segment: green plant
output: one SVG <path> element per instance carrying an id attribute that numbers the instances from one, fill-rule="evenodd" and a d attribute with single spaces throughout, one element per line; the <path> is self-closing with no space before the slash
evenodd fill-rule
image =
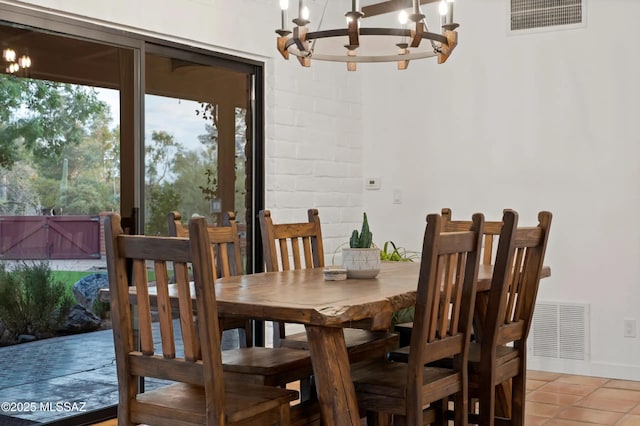
<path id="1" fill-rule="evenodd" d="M 372 234 L 370 231 L 366 211 L 363 215 L 363 220 L 362 227 L 360 233 L 358 233 L 358 230 L 353 230 L 350 240 L 350 248 L 370 248 L 372 245 Z"/>
<path id="2" fill-rule="evenodd" d="M 74 301 L 67 292 L 65 284 L 53 277 L 52 272 L 47 262 L 36 262 L 29 264 L 23 263 L 10 270 L 5 264 L 0 264 L 0 319 L 9 331 L 15 337 L 21 334 L 31 334 L 36 335 L 48 332 L 55 329 L 66 317 Z"/>
<path id="3" fill-rule="evenodd" d="M 380 252 L 380 256 L 382 261 L 407 261 L 411 262 L 415 259 L 419 258 L 419 253 L 414 251 L 409 251 L 402 247 L 397 247 L 393 241 L 386 241 L 383 246 L 383 248 Z"/>
<path id="4" fill-rule="evenodd" d="M 397 247 L 393 241 L 386 241 L 383 246 L 383 248 L 380 253 L 381 259 L 383 261 L 390 261 L 411 262 L 415 259 L 419 259 L 420 253 L 413 251 L 409 251 L 402 247 Z M 392 324 L 399 324 L 413 321 L 415 309 L 413 305 L 412 306 L 395 311 L 392 315 Z"/>

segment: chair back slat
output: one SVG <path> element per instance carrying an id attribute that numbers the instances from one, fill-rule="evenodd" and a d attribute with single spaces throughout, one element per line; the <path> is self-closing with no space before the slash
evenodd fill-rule
<path id="1" fill-rule="evenodd" d="M 226 277 L 240 275 L 243 273 L 240 237 L 234 212 L 225 212 L 223 215 L 223 226 L 207 225 L 208 236 L 211 243 L 215 277 Z M 189 238 L 189 232 L 188 227 L 183 224 L 180 212 L 172 211 L 167 216 L 168 222 L 169 236 L 176 237 Z"/>
<path id="2" fill-rule="evenodd" d="M 427 217 L 427 226 L 424 238 L 422 255 L 409 357 L 409 375 L 416 375 L 416 379 L 408 378 L 409 383 L 421 383 L 422 366 L 433 360 L 448 356 L 462 357 L 466 360 L 471 327 L 483 227 L 483 217 L 480 213 L 473 216 L 473 225 L 465 231 L 444 232 L 440 215 L 432 214 Z"/>
<path id="3" fill-rule="evenodd" d="M 169 277 L 167 269 L 167 262 L 162 260 L 154 260 L 155 283 L 157 298 L 157 313 L 159 321 L 162 349 L 162 355 L 166 358 L 175 359 L 175 338 L 172 321 L 172 310 L 170 301 L 168 288 L 169 284 Z"/>
<path id="4" fill-rule="evenodd" d="M 485 221 L 484 223 L 482 255 L 481 264 L 486 265 L 491 265 L 494 263 L 496 242 L 497 244 L 502 227 L 502 221 Z M 471 222 L 462 220 L 452 220 L 452 211 L 448 208 L 443 208 L 441 212 L 442 216 L 442 224 L 444 232 L 449 232 L 464 231 L 469 229 Z"/>
<path id="5" fill-rule="evenodd" d="M 291 270 L 292 264 L 294 269 L 300 269 L 324 266 L 324 258 L 320 220 L 317 209 L 308 209 L 308 222 L 277 224 L 273 223 L 270 210 L 264 210 L 259 213 L 261 232 L 263 244 L 263 254 L 267 272 Z"/>
<path id="6" fill-rule="evenodd" d="M 139 325 L 140 341 L 140 346 L 141 352 L 145 355 L 152 355 L 155 351 L 154 346 L 152 329 L 151 308 L 148 291 L 148 277 L 146 264 L 143 259 L 134 259 L 133 264 L 133 278 L 136 288 L 137 296 Z"/>
<path id="7" fill-rule="evenodd" d="M 493 278 L 489 295 L 483 331 L 483 339 L 487 339 L 486 347 L 513 342 L 519 345 L 524 344 L 528 335 L 535 305 L 551 221 L 551 213 L 542 211 L 538 215 L 538 227 L 517 227 L 518 219 L 517 212 L 505 210 L 503 220 L 505 228 L 500 237 Z"/>

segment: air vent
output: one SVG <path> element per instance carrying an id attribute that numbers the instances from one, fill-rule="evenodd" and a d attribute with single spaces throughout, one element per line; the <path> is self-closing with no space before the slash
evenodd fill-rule
<path id="1" fill-rule="evenodd" d="M 510 17 L 511 31 L 515 31 L 537 29 L 550 29 L 561 26 L 582 26 L 584 13 L 584 8 L 586 0 L 511 0 L 511 13 Z"/>
<path id="2" fill-rule="evenodd" d="M 543 302 L 538 302 L 535 309 L 529 341 L 530 354 L 534 356 L 574 360 L 588 360 L 588 326 L 589 306 L 584 304 L 567 304 Z"/>

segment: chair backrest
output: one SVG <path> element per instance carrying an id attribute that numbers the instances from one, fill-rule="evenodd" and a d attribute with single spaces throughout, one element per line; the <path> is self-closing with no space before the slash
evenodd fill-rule
<path id="1" fill-rule="evenodd" d="M 529 332 L 537 295 L 552 217 L 550 212 L 543 211 L 538 214 L 538 225 L 534 227 L 518 227 L 518 216 L 515 211 L 505 210 L 503 218 L 503 229 L 500 236 L 491 286 L 489 293 L 482 334 L 482 356 L 491 356 L 491 351 L 495 350 L 495 346 L 513 342 L 516 347 L 524 345 Z"/>
<path id="2" fill-rule="evenodd" d="M 238 226 L 236 221 L 234 212 L 225 212 L 223 216 L 223 226 L 216 226 L 209 224 L 207 227 L 209 238 L 212 246 L 216 269 L 216 277 L 225 277 L 238 275 L 242 275 L 243 271 Z M 173 211 L 168 214 L 168 222 L 169 236 L 189 238 L 189 231 L 187 226 L 183 225 L 181 215 L 178 211 Z"/>
<path id="3" fill-rule="evenodd" d="M 181 238 L 129 235 L 123 233 L 119 214 L 115 214 L 105 218 L 105 239 L 113 330 L 119 388 L 119 412 L 129 413 L 136 400 L 138 377 L 150 377 L 199 385 L 205 388 L 208 424 L 218 424 L 216 420 L 224 417 L 224 390 L 218 317 L 216 308 L 213 270 L 205 219 L 201 218 L 192 219 L 189 231 L 192 240 Z M 132 311 L 129 296 L 131 286 L 135 287 L 138 316 L 140 350 L 135 345 L 137 337 L 132 326 Z M 158 312 L 161 344 L 155 348 L 151 315 L 152 308 Z M 194 270 L 198 325 L 196 327 L 189 276 L 189 263 Z M 149 282 L 154 280 L 157 297 L 149 297 Z M 129 278 L 126 269 L 127 260 L 133 262 L 133 276 Z M 180 322 L 174 322 L 172 312 L 179 311 Z M 170 295 L 178 297 L 177 306 L 171 304 Z M 169 284 L 172 273 L 175 277 L 175 284 Z M 180 338 L 176 338 L 176 326 L 180 331 Z"/>
<path id="4" fill-rule="evenodd" d="M 495 253 L 494 247 L 496 247 L 502 227 L 502 221 L 485 221 L 484 224 L 481 264 L 490 265 L 494 263 Z M 445 232 L 461 231 L 468 230 L 471 225 L 471 221 L 457 220 L 452 220 L 452 211 L 448 208 L 443 208 L 441 212 L 442 216 L 442 225 Z"/>
<path id="5" fill-rule="evenodd" d="M 280 224 L 273 224 L 270 210 L 263 210 L 259 212 L 259 216 L 263 248 L 263 253 L 267 272 L 291 270 L 291 259 L 293 263 L 293 269 L 302 269 L 324 266 L 324 256 L 320 221 L 317 209 L 308 209 L 308 222 Z"/>
<path id="6" fill-rule="evenodd" d="M 443 232 L 441 216 L 437 214 L 428 215 L 423 245 L 408 363 L 408 392 L 414 392 L 409 396 L 410 400 L 418 397 L 422 384 L 423 366 L 430 362 L 449 357 L 454 357 L 457 368 L 462 369 L 467 360 L 477 279 L 484 218 L 482 214 L 477 213 L 473 215 L 472 226 L 463 231 Z"/>

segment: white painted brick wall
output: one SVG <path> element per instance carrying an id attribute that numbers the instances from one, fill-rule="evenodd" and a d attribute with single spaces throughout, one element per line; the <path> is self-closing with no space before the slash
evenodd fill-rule
<path id="1" fill-rule="evenodd" d="M 361 89 L 360 80 L 338 64 L 313 62 L 310 69 L 303 69 L 295 59 L 288 61 L 275 56 L 267 68 L 266 204 L 266 208 L 270 209 L 275 222 L 306 221 L 308 208 L 319 209 L 322 224 L 326 263 L 330 264 L 336 248 L 347 241 L 353 228 L 358 226 L 361 220 L 363 196 L 362 155 L 362 139 Z"/>

